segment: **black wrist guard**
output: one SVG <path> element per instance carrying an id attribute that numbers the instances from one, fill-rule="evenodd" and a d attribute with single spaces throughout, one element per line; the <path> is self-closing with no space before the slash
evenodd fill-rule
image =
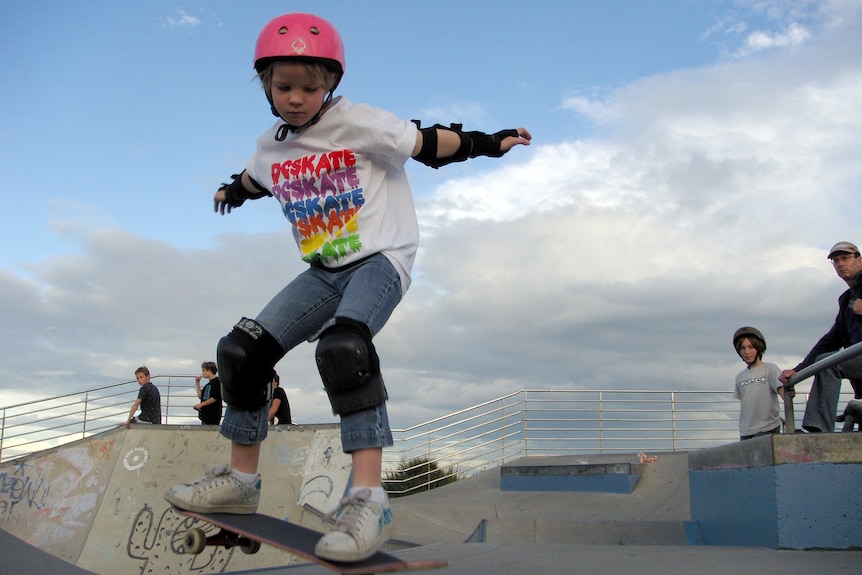
<path id="1" fill-rule="evenodd" d="M 436 124 L 430 128 L 421 128 L 419 120 L 413 120 L 423 135 L 423 144 L 421 149 L 414 159 L 435 169 L 448 164 L 462 161 L 480 156 L 500 158 L 506 153 L 501 150 L 501 141 L 505 138 L 511 136 L 518 137 L 517 129 L 508 129 L 489 134 L 477 131 L 462 132 L 462 124 L 452 123 L 448 128 L 440 124 Z M 443 158 L 437 158 L 437 129 L 447 130 L 454 132 L 460 137 L 461 144 L 456 152 L 451 156 Z"/>
<path id="2" fill-rule="evenodd" d="M 224 183 L 220 186 L 219 191 L 225 190 L 225 199 L 223 203 L 228 213 L 234 208 L 240 207 L 247 199 L 255 200 L 267 196 L 271 196 L 272 194 L 253 180 L 252 182 L 259 191 L 257 192 L 249 192 L 242 184 L 241 174 L 231 174 L 232 181 L 230 184 Z M 222 206 L 216 205 L 216 211 Z"/>

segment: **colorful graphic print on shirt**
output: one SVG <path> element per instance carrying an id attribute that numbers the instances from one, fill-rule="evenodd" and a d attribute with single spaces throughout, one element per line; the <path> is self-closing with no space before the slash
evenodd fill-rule
<path id="1" fill-rule="evenodd" d="M 271 166 L 272 193 L 282 203 L 284 216 L 290 221 L 301 238 L 299 243 L 303 261 L 312 262 L 318 259 L 330 266 L 334 265 L 350 254 L 359 252 L 362 247 L 356 216 L 365 202 L 363 191 L 356 166 L 356 157 L 348 148 L 321 154 L 314 154 Z"/>

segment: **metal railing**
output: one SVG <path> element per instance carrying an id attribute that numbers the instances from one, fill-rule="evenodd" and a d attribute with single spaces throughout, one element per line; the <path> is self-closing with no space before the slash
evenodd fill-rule
<path id="1" fill-rule="evenodd" d="M 389 493 L 402 494 L 432 488 L 437 484 L 464 477 L 524 456 L 594 454 L 687 451 L 731 443 L 739 440 L 739 403 L 730 392 L 621 390 L 550 390 L 526 389 L 404 429 L 392 429 L 396 445 L 384 452 L 384 477 Z M 854 397 L 853 393 L 843 392 L 839 400 L 841 406 Z M 797 399 L 806 399 L 797 388 Z"/>
<path id="2" fill-rule="evenodd" d="M 88 390 L 0 408 L 0 462 L 60 445 L 105 431 L 125 422 L 140 387 L 135 379 Z M 168 424 L 182 424 L 199 423 L 192 406 L 199 401 L 196 395 L 193 375 L 156 375 L 151 378 L 159 389 L 162 405 L 162 422 Z"/>
<path id="3" fill-rule="evenodd" d="M 404 495 L 464 477 L 522 456 L 628 452 L 693 450 L 738 441 L 739 403 L 727 392 L 677 391 L 523 390 L 407 429 L 393 430 L 396 445 L 384 454 L 384 478 L 389 493 Z M 793 386 L 829 367 L 862 354 L 862 342 L 820 360 L 795 374 L 788 382 Z M 794 433 L 796 429 L 792 396 L 785 401 L 784 433 Z M 844 391 L 839 398 L 839 408 L 853 398 L 853 394 Z"/>
<path id="4" fill-rule="evenodd" d="M 464 477 L 522 456 L 694 450 L 738 441 L 739 405 L 730 392 L 625 390 L 552 390 L 526 389 L 412 426 L 393 430 L 395 445 L 384 452 L 384 475 L 388 477 L 400 469 L 415 482 L 414 469 L 427 469 L 428 482 L 454 477 Z M 0 462 L 87 437 L 112 428 L 125 421 L 139 388 L 136 380 L 31 402 L 0 408 Z M 199 424 L 192 406 L 197 402 L 193 375 L 157 375 L 152 378 L 161 392 L 164 424 Z M 841 395 L 840 406 L 852 399 L 852 392 Z M 389 487 L 397 488 L 401 478 L 388 479 Z M 797 400 L 804 401 L 804 394 L 798 389 Z M 433 461 L 433 466 L 416 467 Z"/>
<path id="5" fill-rule="evenodd" d="M 396 445 L 384 453 L 384 467 L 388 491 L 397 493 L 432 487 L 434 481 L 465 477 L 523 456 L 578 454 L 603 454 L 616 452 L 667 451 L 689 450 L 724 444 L 739 440 L 738 427 L 739 403 L 727 392 L 618 390 L 549 390 L 527 389 L 408 428 L 393 430 Z M 430 469 L 426 462 L 434 462 Z"/>

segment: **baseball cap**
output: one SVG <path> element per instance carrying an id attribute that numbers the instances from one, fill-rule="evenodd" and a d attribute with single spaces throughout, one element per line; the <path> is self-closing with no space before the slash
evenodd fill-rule
<path id="1" fill-rule="evenodd" d="M 842 252 L 847 253 L 854 254 L 858 256 L 860 254 L 859 250 L 855 244 L 846 241 L 842 241 L 837 243 L 831 248 L 827 257 L 828 259 L 832 259 L 834 254 Z"/>

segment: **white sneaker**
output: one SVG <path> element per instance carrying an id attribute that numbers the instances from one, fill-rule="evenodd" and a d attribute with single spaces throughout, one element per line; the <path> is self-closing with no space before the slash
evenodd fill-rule
<path id="1" fill-rule="evenodd" d="M 327 519 L 335 517 L 336 523 L 334 529 L 320 539 L 315 548 L 315 554 L 324 559 L 343 562 L 355 562 L 368 558 L 381 548 L 394 531 L 393 517 L 388 501 L 383 504 L 370 501 L 371 493 L 370 489 L 360 489 L 354 495 L 342 499 L 337 509 L 328 514 Z"/>
<path id="2" fill-rule="evenodd" d="M 194 482 L 175 486 L 170 488 L 165 492 L 164 496 L 167 501 L 180 509 L 203 513 L 214 513 L 253 514 L 257 511 L 260 495 L 260 479 L 254 487 L 247 487 L 231 474 L 231 468 L 227 465 L 222 465 L 213 468 L 201 479 Z"/>

